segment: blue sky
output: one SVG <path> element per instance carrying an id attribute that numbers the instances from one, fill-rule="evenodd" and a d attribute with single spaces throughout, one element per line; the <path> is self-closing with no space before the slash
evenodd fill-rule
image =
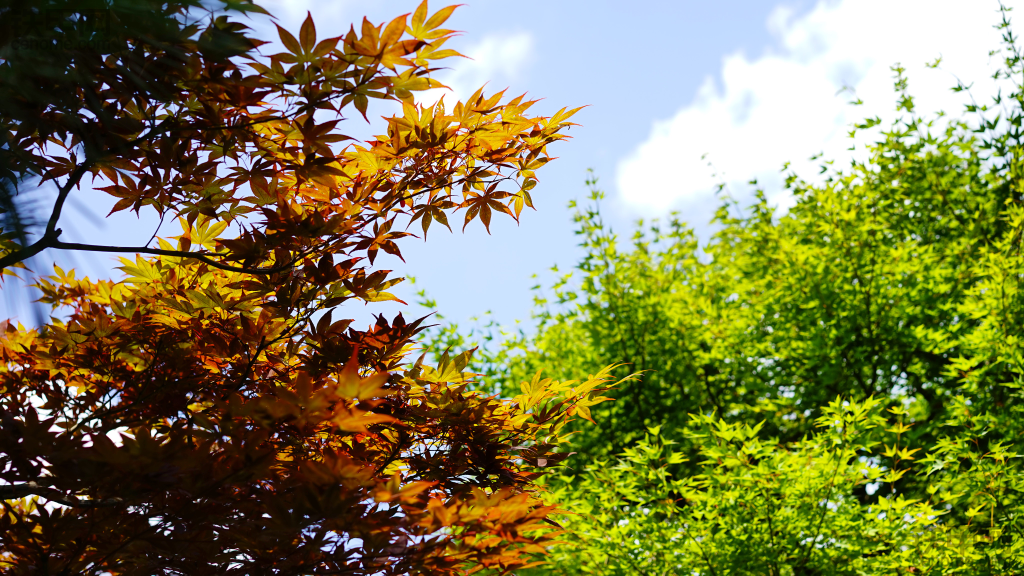
<path id="1" fill-rule="evenodd" d="M 428 243 L 409 238 L 403 248 L 408 265 L 394 259 L 386 264 L 402 274 L 415 276 L 448 318 L 460 322 L 489 310 L 504 324 L 529 317 L 535 273 L 545 282 L 554 263 L 568 270 L 579 257 L 567 202 L 585 197 L 587 169 L 593 168 L 608 196 L 602 211 L 618 232 L 627 233 L 637 218 L 659 217 L 675 209 L 703 235 L 716 202 L 713 192 L 718 181 L 726 181 L 737 198 L 749 198 L 751 177 L 760 180 L 772 201 L 784 209 L 790 200 L 780 192 L 779 168 L 788 160 L 809 179 L 817 172 L 809 157 L 820 152 L 842 164 L 859 151 L 845 136 L 849 124 L 866 116 L 892 116 L 891 63 L 905 64 L 922 114 L 942 109 L 959 112 L 964 98 L 949 91 L 956 77 L 975 82 L 974 97 L 983 102 L 995 89 L 987 79 L 994 63 L 987 52 L 998 45 L 996 0 L 932 0 L 738 1 L 612 2 L 556 0 L 472 0 L 457 10 L 447 26 L 464 32 L 452 46 L 472 59 L 457 60 L 438 77 L 452 87 L 455 96 L 467 96 L 482 84 L 543 99 L 536 107 L 541 114 L 586 104 L 568 141 L 550 149 L 559 159 L 543 168 L 534 196 L 538 211 L 525 213 L 519 226 L 507 218 L 493 226 L 490 237 L 477 225 L 463 233 L 432 229 Z M 321 38 L 342 33 L 364 16 L 377 23 L 413 10 L 418 2 L 403 0 L 270 0 L 261 2 L 287 28 L 295 31 L 310 10 Z M 157 221 L 123 213 L 97 227 L 86 214 L 104 215 L 112 203 L 84 189 L 64 228 L 71 237 L 106 243 L 145 244 Z M 91 276 L 109 275 L 112 259 L 104 255 L 79 256 L 73 261 L 61 255 L 61 265 L 76 265 Z M 28 321 L 24 309 L 10 305 L 10 283 L 0 318 L 14 313 Z M 371 311 L 397 311 L 395 306 L 351 310 L 349 314 L 365 321 Z M 376 132 L 355 118 L 351 130 L 362 136 Z M 276 37 L 268 21 L 253 23 L 265 38 Z M 923 66 L 941 55 L 944 61 L 938 70 Z M 853 107 L 847 103 L 859 97 L 865 104 Z M 718 175 L 701 158 L 706 153 Z M 160 235 L 176 233 L 167 224 Z"/>

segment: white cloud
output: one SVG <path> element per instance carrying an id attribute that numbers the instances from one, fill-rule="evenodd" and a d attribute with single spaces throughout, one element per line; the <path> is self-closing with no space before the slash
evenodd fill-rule
<path id="1" fill-rule="evenodd" d="M 358 23 L 357 18 L 362 16 L 351 9 L 356 4 L 348 0 L 319 1 L 315 0 L 264 0 L 258 3 L 276 18 L 278 24 L 296 35 L 301 25 L 306 18 L 308 12 L 312 14 L 318 30 L 318 39 L 344 34 L 352 23 Z M 263 39 L 277 39 L 277 34 L 274 32 Z M 273 26 L 269 26 L 268 30 L 273 30 Z"/>
<path id="2" fill-rule="evenodd" d="M 843 0 L 830 2 L 820 1 L 810 13 L 797 17 L 787 7 L 775 9 L 766 24 L 778 44 L 756 60 L 737 53 L 724 58 L 718 78 L 706 78 L 692 103 L 679 110 L 673 118 L 655 122 L 649 137 L 618 165 L 617 186 L 623 202 L 644 213 L 661 213 L 672 207 L 682 209 L 693 223 L 704 222 L 715 204 L 713 193 L 717 183 L 725 181 L 734 192 L 750 188 L 744 184 L 754 177 L 776 194 L 771 200 L 785 208 L 791 199 L 779 193 L 781 179 L 779 170 L 787 160 L 806 179 L 817 173 L 818 164 L 807 159 L 820 152 L 839 163 L 850 158 L 849 124 L 870 116 L 894 118 L 893 64 L 899 62 L 906 68 L 918 113 L 923 114 L 939 110 L 960 114 L 966 96 L 951 92 L 956 77 L 974 85 L 972 92 L 978 102 L 987 102 L 995 87 L 990 74 L 999 62 L 987 52 L 999 46 L 998 3 L 994 0 Z M 936 70 L 924 65 L 942 56 L 942 66 Z M 863 99 L 863 106 L 848 105 L 855 98 Z M 713 175 L 709 160 L 721 177 Z M 854 91 L 840 92 L 846 86 Z"/>
<path id="3" fill-rule="evenodd" d="M 460 51 L 468 58 L 459 58 L 442 61 L 441 66 L 450 68 L 438 74 L 437 79 L 450 88 L 450 90 L 438 89 L 429 91 L 417 100 L 428 105 L 442 98 L 447 106 L 471 96 L 475 91 L 486 84 L 488 94 L 502 90 L 520 78 L 532 54 L 533 40 L 530 34 L 526 32 L 495 34 L 485 36 L 480 42 Z"/>

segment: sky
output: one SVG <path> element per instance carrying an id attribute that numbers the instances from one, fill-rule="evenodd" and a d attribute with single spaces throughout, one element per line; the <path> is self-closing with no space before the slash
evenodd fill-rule
<path id="1" fill-rule="evenodd" d="M 540 183 L 532 192 L 538 210 L 525 212 L 519 225 L 509 219 L 497 219 L 489 234 L 475 224 L 464 233 L 432 228 L 428 242 L 409 238 L 402 247 L 407 264 L 392 258 L 384 263 L 401 275 L 414 276 L 448 320 L 461 323 L 489 311 L 501 325 L 529 320 L 533 296 L 530 286 L 549 283 L 553 264 L 569 271 L 581 255 L 567 202 L 586 197 L 587 170 L 592 168 L 606 196 L 601 212 L 618 233 L 627 237 L 637 219 L 665 217 L 674 210 L 706 239 L 720 182 L 742 203 L 750 200 L 755 178 L 782 213 L 792 201 L 781 188 L 781 169 L 788 161 L 798 174 L 811 181 L 818 172 L 818 153 L 842 166 L 862 152 L 864 143 L 848 139 L 849 125 L 866 117 L 893 118 L 892 64 L 905 66 L 919 114 L 926 117 L 941 109 L 958 115 L 968 95 L 949 90 L 959 80 L 972 84 L 971 98 L 986 102 L 996 89 L 989 76 L 999 62 L 988 53 L 999 45 L 997 0 L 734 0 L 727 2 L 690 1 L 468 0 L 445 25 L 463 33 L 449 44 L 470 58 L 455 60 L 437 77 L 453 89 L 445 98 L 467 96 L 481 86 L 542 99 L 535 108 L 547 115 L 563 107 L 587 106 L 573 119 L 580 124 L 567 132 L 573 139 L 553 145 L 549 151 L 558 158 L 539 171 Z M 318 37 L 340 35 L 365 16 L 376 24 L 414 10 L 418 2 L 407 0 L 265 0 L 261 2 L 286 29 L 296 31 L 309 11 L 317 25 Z M 103 218 L 112 202 L 86 189 L 72 205 L 65 230 L 73 240 L 143 245 L 155 231 L 158 221 L 122 213 L 107 221 Z M 102 255 L 59 256 L 61 266 L 75 266 L 92 276 L 111 276 L 112 258 Z M 348 316 L 365 323 L 376 311 L 392 315 L 403 307 L 387 304 L 350 309 Z M 31 322 L 26 308 L 13 301 L 10 283 L 0 314 Z M 351 132 L 367 137 L 384 123 L 352 118 Z M 251 22 L 261 38 L 276 38 L 272 23 L 264 18 Z M 405 283 L 395 293 L 411 302 L 414 289 Z M 173 235 L 173 225 L 164 224 L 159 235 Z M 942 57 L 938 68 L 925 66 Z"/>

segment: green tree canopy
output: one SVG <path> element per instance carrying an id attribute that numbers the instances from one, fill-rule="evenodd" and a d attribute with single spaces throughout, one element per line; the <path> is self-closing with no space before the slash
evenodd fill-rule
<path id="1" fill-rule="evenodd" d="M 726 194 L 713 222 L 717 231 L 705 244 L 675 215 L 667 222 L 641 223 L 627 243 L 602 221 L 599 190 L 592 178 L 590 204 L 574 207 L 584 257 L 537 301 L 536 332 L 502 333 L 493 326 L 465 334 L 450 326 L 434 333 L 435 348 L 485 341 L 478 366 L 484 385 L 510 395 L 537 371 L 556 377 L 594 371 L 611 363 L 642 375 L 608 393 L 616 399 L 594 407 L 595 428 L 581 430 L 574 445 L 576 474 L 561 478 L 560 501 L 575 514 L 563 517 L 572 546 L 552 549 L 546 571 L 569 574 L 769 574 L 1020 573 L 1021 563 L 1022 421 L 1020 388 L 1024 382 L 1024 293 L 1022 162 L 1024 158 L 1022 62 L 1007 19 L 1003 19 L 1005 92 L 987 107 L 971 105 L 960 118 L 919 115 L 902 69 L 894 66 L 898 118 L 886 128 L 877 117 L 853 127 L 872 138 L 866 159 L 840 167 L 826 162 L 814 181 L 787 172 L 785 186 L 796 202 L 781 215 L 760 188 L 752 205 L 741 207 Z"/>

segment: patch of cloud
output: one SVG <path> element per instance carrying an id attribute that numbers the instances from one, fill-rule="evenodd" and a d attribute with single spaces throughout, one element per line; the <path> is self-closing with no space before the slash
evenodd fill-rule
<path id="1" fill-rule="evenodd" d="M 299 29 L 308 14 L 312 15 L 318 29 L 318 39 L 344 34 L 355 21 L 358 4 L 349 0 L 334 0 L 325 2 L 314 0 L 263 0 L 258 3 L 271 14 L 279 25 L 297 35 Z M 276 30 L 271 35 L 265 35 L 265 39 L 277 39 Z M 273 26 L 269 26 L 269 30 L 273 30 Z"/>
<path id="2" fill-rule="evenodd" d="M 786 161 L 806 180 L 817 174 L 820 162 L 809 158 L 819 153 L 839 164 L 851 158 L 850 124 L 878 115 L 885 121 L 896 117 L 892 65 L 899 63 L 906 68 L 918 115 L 926 118 L 941 109 L 959 115 L 968 96 L 951 92 L 958 78 L 973 84 L 972 95 L 979 103 L 989 101 L 997 88 L 990 74 L 1001 62 L 988 51 L 999 47 L 1001 33 L 993 28 L 1000 20 L 996 0 L 842 0 L 820 2 L 810 11 L 799 16 L 786 6 L 775 9 L 765 24 L 777 43 L 761 56 L 753 59 L 738 53 L 725 57 L 718 76 L 706 78 L 692 101 L 670 118 L 654 122 L 648 138 L 618 165 L 616 185 L 622 201 L 640 213 L 655 214 L 679 208 L 692 223 L 706 222 L 717 203 L 713 195 L 719 183 L 726 183 L 733 192 L 751 189 L 745 183 L 755 178 L 765 187 L 771 201 L 785 210 L 792 201 L 781 189 L 781 168 Z M 937 70 L 926 66 L 941 56 L 942 62 Z M 864 104 L 854 106 L 849 103 L 859 98 Z"/>
<path id="3" fill-rule="evenodd" d="M 435 77 L 449 88 L 429 90 L 418 100 L 424 104 L 431 104 L 443 99 L 446 106 L 452 106 L 458 101 L 466 99 L 486 84 L 485 92 L 490 93 L 502 90 L 521 78 L 533 54 L 533 38 L 528 32 L 517 32 L 486 35 L 482 40 L 466 49 L 460 51 L 467 58 L 454 58 L 440 63 L 448 68 Z"/>

